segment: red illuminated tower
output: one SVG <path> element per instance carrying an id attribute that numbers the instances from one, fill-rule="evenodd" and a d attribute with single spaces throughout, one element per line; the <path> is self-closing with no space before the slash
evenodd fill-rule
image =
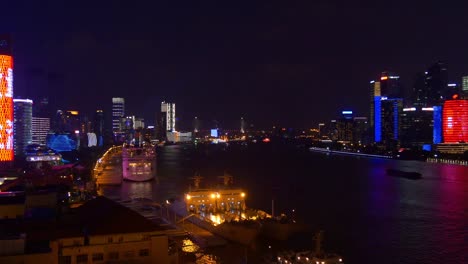
<path id="1" fill-rule="evenodd" d="M 13 113 L 13 61 L 10 38 L 7 36 L 0 35 L 0 161 L 1 165 L 13 161 L 14 157 L 13 136 L 13 120 L 14 122 Z"/>
<path id="2" fill-rule="evenodd" d="M 443 137 L 445 143 L 451 143 L 468 142 L 468 100 L 446 100 L 443 106 Z"/>

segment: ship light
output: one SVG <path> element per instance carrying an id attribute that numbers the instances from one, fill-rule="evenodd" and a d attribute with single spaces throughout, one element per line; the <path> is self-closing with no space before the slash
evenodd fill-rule
<path id="1" fill-rule="evenodd" d="M 342 259 L 340 257 L 339 262 L 342 262 Z"/>
<path id="2" fill-rule="evenodd" d="M 241 197 L 245 197 L 245 193 L 241 193 Z"/>
<path id="3" fill-rule="evenodd" d="M 220 198 L 220 194 L 218 192 L 216 195 L 216 198 Z"/>
<path id="4" fill-rule="evenodd" d="M 191 198 L 191 197 L 188 193 L 186 196 L 187 201 L 188 200 L 192 199 Z"/>
<path id="5" fill-rule="evenodd" d="M 211 195 L 212 200 L 213 199 L 215 198 L 215 194 L 213 192 Z"/>

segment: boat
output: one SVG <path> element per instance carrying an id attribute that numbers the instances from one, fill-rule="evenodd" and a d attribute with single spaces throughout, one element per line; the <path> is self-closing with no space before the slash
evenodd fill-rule
<path id="1" fill-rule="evenodd" d="M 190 188 L 188 192 L 184 194 L 184 199 L 173 201 L 169 208 L 180 217 L 208 231 L 213 234 L 232 242 L 247 246 L 251 246 L 258 236 L 261 226 L 255 219 L 247 216 L 247 211 L 245 203 L 246 192 L 239 188 L 235 188 L 231 186 L 232 180 L 232 176 L 227 175 L 219 177 L 224 179 L 224 185 L 216 188 L 200 188 L 201 176 L 197 175 L 192 178 L 195 183 L 194 189 Z"/>
<path id="2" fill-rule="evenodd" d="M 386 171 L 388 175 L 396 177 L 400 177 L 410 179 L 416 180 L 422 178 L 422 174 L 417 172 L 413 172 L 405 171 L 394 169 L 387 169 L 387 171 Z"/>
<path id="3" fill-rule="evenodd" d="M 314 237 L 315 243 L 315 249 L 308 251 L 287 251 L 279 252 L 276 258 L 270 263 L 286 263 L 291 264 L 306 263 L 329 264 L 344 264 L 343 259 L 340 255 L 332 253 L 327 253 L 322 250 L 322 245 L 321 245 L 323 237 L 323 231 L 319 231 Z"/>
<path id="4" fill-rule="evenodd" d="M 124 145 L 122 149 L 122 171 L 123 179 L 126 180 L 139 182 L 144 181 L 148 181 L 154 179 L 156 174 L 156 152 L 155 148 L 150 144 L 143 144 L 142 146 L 128 145 Z"/>
<path id="5" fill-rule="evenodd" d="M 216 188 L 200 188 L 200 182 L 202 177 L 198 175 L 192 178 L 195 181 L 194 188 L 189 190 L 184 196 L 184 201 L 179 203 L 176 210 L 179 215 L 186 218 L 193 223 L 227 240 L 244 245 L 251 245 L 258 237 L 262 237 L 268 240 L 283 241 L 287 240 L 294 235 L 308 231 L 308 225 L 297 223 L 294 219 L 290 219 L 283 214 L 277 217 L 274 217 L 263 211 L 250 208 L 247 208 L 245 201 L 247 194 L 243 189 L 232 187 L 233 177 L 225 173 L 224 176 L 220 176 L 223 180 L 223 186 Z"/>
<path id="6" fill-rule="evenodd" d="M 97 161 L 93 171 L 97 186 L 106 185 L 120 185 L 122 181 L 122 146 L 113 146 L 107 150 L 101 158 Z"/>

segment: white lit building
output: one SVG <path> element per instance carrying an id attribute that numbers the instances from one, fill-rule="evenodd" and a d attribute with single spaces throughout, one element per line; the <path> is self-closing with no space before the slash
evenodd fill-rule
<path id="1" fill-rule="evenodd" d="M 32 144 L 32 107 L 33 101 L 29 99 L 13 99 L 14 107 L 14 121 L 13 125 L 14 129 L 14 149 L 15 155 L 24 155 L 24 153 L 26 146 Z"/>
<path id="2" fill-rule="evenodd" d="M 32 143 L 35 144 L 45 145 L 46 141 L 47 135 L 50 129 L 50 118 L 34 117 L 32 117 Z"/>
<path id="3" fill-rule="evenodd" d="M 125 102 L 124 98 L 112 98 L 112 128 L 113 132 L 117 132 L 121 131 L 121 118 L 124 117 L 125 111 Z"/>
<path id="4" fill-rule="evenodd" d="M 167 131 L 171 132 L 176 131 L 175 125 L 176 121 L 175 113 L 176 109 L 175 107 L 175 103 L 167 103 L 163 101 L 161 104 L 161 112 L 163 115 L 163 120 L 164 124 L 163 125 Z"/>

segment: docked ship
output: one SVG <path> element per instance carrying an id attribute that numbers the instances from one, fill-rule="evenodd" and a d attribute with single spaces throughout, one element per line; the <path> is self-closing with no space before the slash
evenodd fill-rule
<path id="1" fill-rule="evenodd" d="M 141 182 L 142 181 L 146 181 L 154 179 L 156 174 L 156 152 L 155 148 L 150 144 L 145 144 L 142 146 L 124 145 L 122 149 L 122 171 L 123 179 L 125 180 Z"/>
<path id="2" fill-rule="evenodd" d="M 122 181 L 122 146 L 115 146 L 108 149 L 100 159 L 98 159 L 93 171 L 97 186 L 104 185 L 120 185 Z"/>
<path id="3" fill-rule="evenodd" d="M 308 230 L 306 226 L 298 223 L 290 219 L 285 219 L 284 214 L 280 217 L 273 217 L 264 211 L 247 208 L 245 201 L 247 194 L 243 189 L 232 187 L 233 176 L 225 175 L 220 177 L 225 181 L 222 187 L 205 189 L 200 187 L 201 176 L 196 176 L 192 178 L 195 182 L 195 187 L 185 194 L 183 202 L 177 202 L 173 207 L 177 213 L 185 218 L 189 221 L 227 240 L 244 245 L 251 245 L 260 235 L 270 240 L 287 240 L 294 234 Z"/>

